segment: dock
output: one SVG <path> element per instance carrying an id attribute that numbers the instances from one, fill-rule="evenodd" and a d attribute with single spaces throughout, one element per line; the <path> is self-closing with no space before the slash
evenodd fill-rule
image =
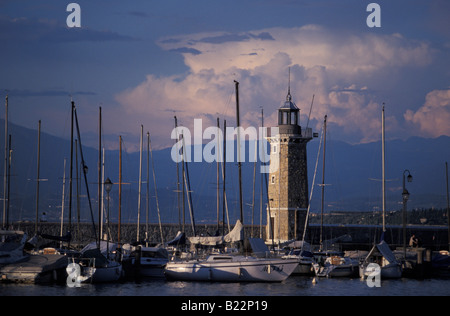
<path id="1" fill-rule="evenodd" d="M 31 255 L 18 262 L 0 266 L 0 282 L 7 283 L 22 283 L 41 284 L 64 281 L 67 277 L 66 268 L 68 264 L 68 260 L 66 256 L 55 254 L 37 254 L 35 255 Z"/>

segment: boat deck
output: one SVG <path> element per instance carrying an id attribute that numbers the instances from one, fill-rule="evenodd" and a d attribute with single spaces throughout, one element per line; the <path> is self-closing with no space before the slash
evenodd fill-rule
<path id="1" fill-rule="evenodd" d="M 56 281 L 60 281 L 64 276 L 65 270 L 68 264 L 68 260 L 66 256 L 54 254 L 48 255 L 31 255 L 20 261 L 15 263 L 3 265 L 0 266 L 0 282 L 29 283 L 46 283 Z"/>

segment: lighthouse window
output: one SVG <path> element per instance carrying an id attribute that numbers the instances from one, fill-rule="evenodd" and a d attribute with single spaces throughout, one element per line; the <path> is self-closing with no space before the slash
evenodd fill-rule
<path id="1" fill-rule="evenodd" d="M 277 153 L 277 147 L 275 144 L 273 147 L 273 153 Z"/>
<path id="2" fill-rule="evenodd" d="M 297 114 L 295 112 L 291 112 L 291 120 L 290 124 L 293 125 L 298 125 L 297 118 Z"/>
<path id="3" fill-rule="evenodd" d="M 271 180 L 271 184 L 275 184 L 275 177 L 276 176 L 272 175 Z"/>

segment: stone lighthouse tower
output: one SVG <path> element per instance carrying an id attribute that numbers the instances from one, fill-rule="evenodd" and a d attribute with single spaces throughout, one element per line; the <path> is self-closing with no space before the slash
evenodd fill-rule
<path id="1" fill-rule="evenodd" d="M 269 178 L 268 189 L 269 204 L 267 208 L 267 217 L 266 236 L 269 241 L 281 242 L 294 239 L 301 239 L 304 228 L 309 201 L 308 186 L 307 163 L 307 144 L 313 137 L 311 128 L 302 128 L 299 124 L 300 110 L 292 100 L 289 86 L 286 100 L 278 110 L 278 134 L 267 138 L 271 146 Z"/>

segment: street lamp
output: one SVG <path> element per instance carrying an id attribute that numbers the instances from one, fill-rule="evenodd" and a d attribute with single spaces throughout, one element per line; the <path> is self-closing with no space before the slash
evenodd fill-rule
<path id="1" fill-rule="evenodd" d="M 406 261 L 406 233 L 407 213 L 407 202 L 410 196 L 410 194 L 406 188 L 405 183 L 405 178 L 406 172 L 408 175 L 406 178 L 408 182 L 412 182 L 413 178 L 409 170 L 405 170 L 403 173 L 403 189 L 402 193 L 403 205 L 403 246 L 404 258 Z"/>
<path id="2" fill-rule="evenodd" d="M 105 188 L 105 191 L 109 194 L 112 188 L 113 183 L 112 182 L 109 178 L 107 178 L 104 184 Z"/>
<path id="3" fill-rule="evenodd" d="M 113 183 L 112 182 L 108 177 L 104 183 L 104 187 L 107 194 L 107 219 L 108 227 L 107 246 L 107 258 L 109 259 L 109 235 L 110 225 L 109 227 L 110 221 L 109 217 L 110 213 L 110 204 L 109 206 L 110 198 L 110 192 L 112 188 Z"/>

